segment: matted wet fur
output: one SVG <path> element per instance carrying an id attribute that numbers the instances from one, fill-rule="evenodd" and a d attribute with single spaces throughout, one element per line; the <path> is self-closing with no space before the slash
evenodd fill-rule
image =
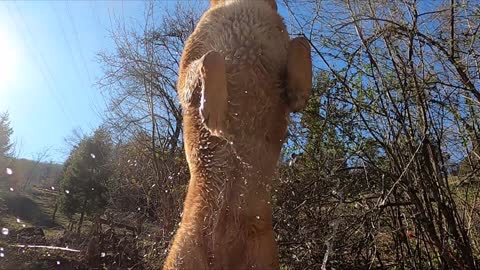
<path id="1" fill-rule="evenodd" d="M 211 7 L 203 16 L 186 44 L 182 57 L 177 88 L 184 115 L 184 137 L 186 154 L 191 175 L 184 207 L 181 225 L 176 233 L 164 266 L 164 270 L 173 269 L 279 269 L 278 254 L 272 226 L 271 183 L 275 167 L 286 135 L 289 113 L 303 108 L 311 90 L 312 73 L 309 44 L 305 38 L 290 39 L 283 21 L 277 12 L 275 0 L 211 0 Z"/>

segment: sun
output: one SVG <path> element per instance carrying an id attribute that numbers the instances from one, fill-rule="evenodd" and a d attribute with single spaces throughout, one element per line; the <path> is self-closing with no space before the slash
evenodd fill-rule
<path id="1" fill-rule="evenodd" d="M 0 94 L 5 93 L 12 84 L 14 82 L 18 63 L 19 58 L 18 51 L 17 47 L 14 42 L 13 37 L 9 32 L 4 29 L 0 28 Z"/>

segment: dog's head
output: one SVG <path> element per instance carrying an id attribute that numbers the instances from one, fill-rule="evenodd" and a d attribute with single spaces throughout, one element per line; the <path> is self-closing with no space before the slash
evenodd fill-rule
<path id="1" fill-rule="evenodd" d="M 266 2 L 275 10 L 277 10 L 277 5 L 275 1 L 276 0 L 210 0 L 210 5 L 212 8 L 217 6 L 222 5 L 229 2 L 233 2 L 238 1 L 236 2 L 249 1 L 262 1 Z"/>

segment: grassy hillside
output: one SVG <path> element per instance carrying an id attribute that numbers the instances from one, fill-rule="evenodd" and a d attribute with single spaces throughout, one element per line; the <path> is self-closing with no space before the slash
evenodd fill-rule
<path id="1" fill-rule="evenodd" d="M 4 227 L 8 226 L 13 229 L 20 229 L 24 224 L 27 226 L 36 226 L 46 228 L 50 228 L 59 227 L 65 224 L 66 220 L 58 212 L 55 222 L 52 221 L 52 216 L 55 205 L 57 194 L 48 190 L 36 187 L 27 192 L 15 191 L 10 191 L 8 186 L 0 183 L 0 225 Z"/>
<path id="2" fill-rule="evenodd" d="M 0 244 L 2 256 L 0 269 L 74 269 L 70 262 L 75 259 L 68 256 L 72 255 L 54 251 L 28 249 L 24 250 L 11 246 L 16 244 L 15 235 L 18 230 L 30 227 L 39 227 L 43 229 L 49 245 L 63 233 L 63 229 L 67 222 L 66 218 L 58 211 L 54 222 L 52 216 L 58 194 L 56 190 L 51 190 L 51 186 L 55 184 L 63 165 L 48 163 L 41 163 L 24 159 L 18 159 L 2 165 L 2 171 L 0 171 L 0 228 L 8 229 L 8 235 L 0 234 Z"/>
<path id="3" fill-rule="evenodd" d="M 25 190 L 30 189 L 34 186 L 38 186 L 48 188 L 55 184 L 61 172 L 62 168 L 61 164 L 39 162 L 25 159 L 15 159 L 10 161 L 6 164 L 0 167 L 2 170 L 0 173 L 0 179 L 2 182 L 6 182 L 13 188 L 17 190 Z M 6 168 L 10 169 L 11 175 L 6 174 Z"/>
<path id="4" fill-rule="evenodd" d="M 12 246 L 17 244 L 15 234 L 21 229 L 31 227 L 39 227 L 43 229 L 48 244 L 54 244 L 56 240 L 62 235 L 67 222 L 66 218 L 59 212 L 56 213 L 55 223 L 52 219 L 53 210 L 55 207 L 57 193 L 53 191 L 37 186 L 32 187 L 26 191 L 15 190 L 11 192 L 10 187 L 6 182 L 0 182 L 0 228 L 4 228 L 8 229 L 8 235 L 0 235 L 0 246 L 3 250 L 0 253 L 4 254 L 0 259 L 1 264 L 0 269 L 79 269 L 76 266 L 78 258 L 78 254 L 44 249 L 23 249 Z"/>

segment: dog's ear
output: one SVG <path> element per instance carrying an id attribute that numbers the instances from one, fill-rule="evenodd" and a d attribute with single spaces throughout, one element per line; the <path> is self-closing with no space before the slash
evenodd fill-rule
<path id="1" fill-rule="evenodd" d="M 202 83 L 202 89 L 200 103 L 200 114 L 202 121 L 210 132 L 215 136 L 221 136 L 225 130 L 225 124 L 227 112 L 227 92 L 226 71 L 224 57 L 220 54 L 214 51 L 210 51 L 202 57 L 201 61 L 200 76 Z"/>
<path id="2" fill-rule="evenodd" d="M 297 112 L 304 108 L 310 95 L 312 87 L 312 67 L 310 47 L 309 41 L 303 37 L 298 37 L 291 41 L 288 53 L 287 76 L 287 94 L 289 107 L 292 112 Z"/>
<path id="3" fill-rule="evenodd" d="M 192 62 L 188 67 L 185 74 L 183 83 L 178 83 L 182 89 L 180 99 L 182 105 L 186 110 L 191 109 L 199 110 L 199 114 L 202 122 L 212 135 L 221 137 L 225 134 L 228 102 L 227 101 L 227 87 L 225 62 L 224 58 L 220 53 L 213 51 L 209 51 L 199 59 Z"/>

